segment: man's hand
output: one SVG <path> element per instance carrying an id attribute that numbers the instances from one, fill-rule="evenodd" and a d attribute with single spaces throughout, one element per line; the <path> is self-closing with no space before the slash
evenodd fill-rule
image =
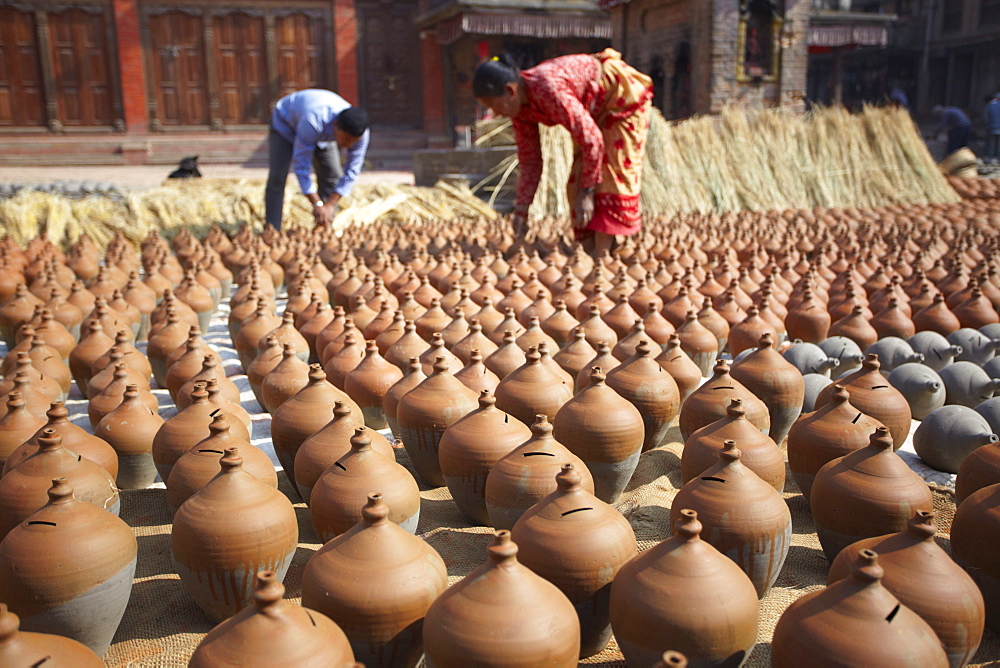
<path id="1" fill-rule="evenodd" d="M 595 197 L 592 190 L 581 190 L 576 197 L 575 209 L 576 215 L 573 222 L 576 229 L 586 229 L 593 217 L 595 206 Z"/>
<path id="2" fill-rule="evenodd" d="M 340 197 L 338 194 L 335 193 L 330 195 L 328 199 L 320 206 L 315 206 L 313 211 L 316 224 L 319 226 L 329 226 L 335 218 Z"/>

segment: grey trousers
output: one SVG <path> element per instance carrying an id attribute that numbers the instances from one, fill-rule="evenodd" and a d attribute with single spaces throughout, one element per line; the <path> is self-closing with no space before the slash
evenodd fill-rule
<path id="1" fill-rule="evenodd" d="M 269 172 L 265 192 L 265 222 L 280 230 L 283 213 L 284 191 L 293 155 L 293 145 L 271 128 L 268 138 L 269 160 Z M 328 142 L 323 148 L 317 147 L 313 157 L 313 168 L 317 176 L 318 196 L 324 201 L 332 194 L 337 183 L 343 174 L 340 157 L 339 148 L 335 142 Z"/>

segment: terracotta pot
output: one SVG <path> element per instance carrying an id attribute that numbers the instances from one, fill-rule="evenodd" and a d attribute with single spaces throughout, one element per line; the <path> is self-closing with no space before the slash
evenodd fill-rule
<path id="1" fill-rule="evenodd" d="M 152 369 L 149 361 L 130 341 L 126 331 L 120 331 L 116 334 L 114 345 L 92 362 L 91 376 L 95 375 L 111 363 L 113 353 L 117 352 L 123 355 L 122 361 L 144 378 L 147 386 L 152 375 Z"/>
<path id="2" fill-rule="evenodd" d="M 558 587 L 575 606 L 581 629 L 581 659 L 602 652 L 611 635 L 608 606 L 612 582 L 621 566 L 637 554 L 636 538 L 631 526 L 619 512 L 582 488 L 580 476 L 570 464 L 565 464 L 556 478 L 558 489 L 540 501 L 523 515 L 512 528 L 511 536 L 519 547 L 520 561 L 533 571 Z"/>
<path id="3" fill-rule="evenodd" d="M 325 615 L 302 607 L 283 599 L 285 591 L 274 572 L 262 571 L 256 574 L 252 604 L 217 626 L 204 637 L 189 661 L 190 668 L 212 668 L 225 665 L 240 665 L 252 668 L 299 666 L 317 668 L 325 666 L 349 666 L 355 658 L 343 630 Z"/>
<path id="4" fill-rule="evenodd" d="M 428 665 L 443 668 L 473 665 L 519 665 L 576 666 L 580 653 L 580 626 L 572 604 L 558 588 L 519 563 L 516 557 L 518 550 L 507 531 L 498 531 L 493 543 L 488 549 L 488 561 L 443 592 L 428 609 L 423 628 L 424 651 Z M 485 624 L 493 631 L 488 634 L 481 633 Z"/>
<path id="5" fill-rule="evenodd" d="M 847 389 L 850 394 L 852 405 L 867 415 L 879 421 L 889 429 L 893 439 L 893 448 L 897 449 L 901 446 L 908 434 L 911 426 L 911 412 L 906 400 L 879 372 L 880 366 L 877 355 L 869 355 L 857 372 L 838 380 L 838 384 Z M 830 385 L 817 396 L 816 407 L 818 410 L 831 399 L 834 388 Z"/>
<path id="6" fill-rule="evenodd" d="M 272 487 L 277 488 L 278 484 L 277 476 L 273 465 L 267 454 L 230 430 L 230 421 L 225 414 L 220 413 L 215 415 L 210 426 L 210 434 L 178 458 L 171 468 L 169 476 L 165 481 L 167 490 L 166 497 L 167 505 L 174 511 L 196 492 L 204 488 L 222 470 L 218 461 L 228 448 L 238 448 L 242 458 L 244 471 Z"/>
<path id="7" fill-rule="evenodd" d="M 734 357 L 744 350 L 756 346 L 762 336 L 769 332 L 774 339 L 778 341 L 778 333 L 773 325 L 761 317 L 757 306 L 751 306 L 747 312 L 747 317 L 741 322 L 731 328 L 728 340 L 728 350 Z"/>
<path id="8" fill-rule="evenodd" d="M 917 510 L 933 511 L 933 503 L 930 491 L 923 479 L 911 470 L 892 450 L 890 433 L 886 427 L 879 427 L 872 436 L 868 446 L 831 461 L 816 474 L 810 495 L 811 510 L 824 553 L 831 562 L 844 547 L 858 540 L 903 530 L 912 513 Z"/>
<path id="9" fill-rule="evenodd" d="M 139 392 L 139 401 L 154 414 L 158 412 L 158 401 L 149 389 L 135 382 L 134 372 L 130 371 L 123 362 L 115 367 L 113 380 L 98 394 L 90 398 L 88 405 L 88 415 L 91 425 L 95 429 L 102 419 L 120 405 L 124 399 L 126 390 L 130 386 L 135 386 Z"/>
<path id="10" fill-rule="evenodd" d="M 412 321 L 407 321 L 404 330 L 404 334 L 387 349 L 384 355 L 387 361 L 394 364 L 405 373 L 409 358 L 419 358 L 429 347 L 428 343 L 416 333 L 416 327 Z"/>
<path id="11" fill-rule="evenodd" d="M 338 351 L 327 354 L 324 363 L 324 369 L 330 382 L 339 388 L 343 390 L 345 377 L 363 360 L 365 347 L 358 334 L 349 330 L 343 340 L 343 345 Z M 331 351 L 333 345 L 326 350 Z"/>
<path id="12" fill-rule="evenodd" d="M 398 424 L 396 420 L 396 415 L 399 399 L 411 389 L 427 378 L 417 357 L 412 357 L 404 371 L 404 377 L 388 389 L 383 399 L 383 412 L 386 416 L 386 420 L 392 433 L 398 433 Z"/>
<path id="13" fill-rule="evenodd" d="M 863 306 L 856 304 L 851 312 L 838 320 L 831 325 L 830 336 L 841 336 L 851 339 L 863 350 L 875 343 L 878 338 L 878 333 L 869 321 L 872 317 L 865 314 L 865 310 Z"/>
<path id="14" fill-rule="evenodd" d="M 171 312 L 166 325 L 158 331 L 151 333 L 148 339 L 146 351 L 157 385 L 162 388 L 166 388 L 167 360 L 170 354 L 186 342 L 189 331 L 189 325 L 180 318 L 175 312 Z M 73 356 L 71 355 L 71 370 L 73 367 Z"/>
<path id="15" fill-rule="evenodd" d="M 178 458 L 211 434 L 210 425 L 213 420 L 213 414 L 218 410 L 216 406 L 209 403 L 204 383 L 200 383 L 191 393 L 191 403 L 185 408 L 166 420 L 157 431 L 152 442 L 153 460 L 162 481 L 169 479 L 170 470 Z M 237 419 L 230 419 L 229 424 L 231 432 L 249 444 L 250 435 L 243 423 Z"/>
<path id="16" fill-rule="evenodd" d="M 464 364 L 468 364 L 472 350 L 478 350 L 484 357 L 490 355 L 499 347 L 482 333 L 482 327 L 478 320 L 473 319 L 470 324 L 470 330 L 468 334 L 451 347 L 451 352 L 459 358 Z"/>
<path id="17" fill-rule="evenodd" d="M 532 423 L 536 414 L 556 415 L 559 410 L 572 396 L 573 392 L 568 382 L 561 378 L 541 362 L 541 357 L 537 350 L 531 349 L 526 356 L 526 362 L 519 368 L 502 379 L 496 390 L 497 407 L 528 425 Z"/>
<path id="18" fill-rule="evenodd" d="M 19 632 L 20 621 L 17 615 L 9 611 L 6 603 L 0 603 L 0 664 L 17 668 L 35 666 L 50 662 L 54 665 L 74 666 L 74 668 L 103 668 L 106 664 L 90 649 L 74 640 L 57 635 L 27 632 Z"/>
<path id="19" fill-rule="evenodd" d="M 252 599 L 251 585 L 252 575 L 262 570 L 273 570 L 279 580 L 284 577 L 297 547 L 298 533 L 294 508 L 283 494 L 243 470 L 238 450 L 232 447 L 221 459 L 222 470 L 211 482 L 184 502 L 174 516 L 171 534 L 171 556 L 177 573 L 197 605 L 213 620 L 226 619 L 248 605 Z"/>
<path id="20" fill-rule="evenodd" d="M 763 598 L 777 579 L 790 547 L 792 531 L 791 514 L 780 493 L 740 461 L 741 454 L 734 441 L 727 439 L 716 464 L 685 484 L 673 501 L 671 507 L 671 525 L 680 521 L 680 509 L 687 508 L 696 511 L 703 525 L 704 539 L 739 566 L 750 577 L 759 598 Z"/>
<path id="21" fill-rule="evenodd" d="M 731 366 L 731 376 L 762 401 L 767 408 L 770 421 L 769 434 L 776 444 L 783 445 L 789 430 L 801 413 L 805 390 L 802 374 L 782 357 L 774 347 L 774 341 L 768 333 L 760 339 L 758 348 Z"/>
<path id="22" fill-rule="evenodd" d="M 281 320 L 269 306 L 265 300 L 258 301 L 256 310 L 250 318 L 242 322 L 233 340 L 233 344 L 237 351 L 242 366 L 246 369 L 256 355 L 258 342 L 266 340 L 266 335 L 271 332 L 281 324 Z"/>
<path id="23" fill-rule="evenodd" d="M 383 398 L 390 388 L 404 376 L 399 369 L 382 358 L 374 341 L 368 341 L 364 358 L 353 371 L 349 372 L 344 382 L 344 389 L 361 408 L 366 426 L 376 430 L 383 429 L 387 426 L 383 405 Z"/>
<path id="24" fill-rule="evenodd" d="M 978 448 L 968 455 L 962 462 L 955 479 L 955 496 L 956 504 L 960 504 L 970 495 L 983 488 L 1000 482 L 1000 445 L 990 444 Z"/>
<path id="25" fill-rule="evenodd" d="M 703 378 L 700 368 L 691 359 L 681 346 L 679 338 L 675 335 L 671 335 L 666 346 L 656 359 L 658 364 L 671 375 L 678 387 L 679 400 L 682 405 L 686 399 L 701 383 Z"/>
<path id="26" fill-rule="evenodd" d="M 562 347 L 568 344 L 573 338 L 573 332 L 580 323 L 569 311 L 566 302 L 559 298 L 555 303 L 555 311 L 541 322 L 542 329 Z"/>
<path id="27" fill-rule="evenodd" d="M 741 665 L 754 647 L 757 634 L 758 603 L 755 588 L 739 567 L 700 537 L 702 526 L 695 511 L 682 510 L 673 536 L 636 556 L 619 570 L 611 589 L 610 616 L 616 639 L 629 665 L 642 666 L 653 665 L 668 647 L 683 652 L 694 665 Z"/>
<path id="28" fill-rule="evenodd" d="M 946 304 L 944 295 L 939 293 L 934 296 L 931 304 L 915 312 L 912 318 L 916 331 L 933 331 L 945 336 L 961 328 L 961 322 Z"/>
<path id="29" fill-rule="evenodd" d="M 560 408 L 553 422 L 553 437 L 559 442 L 569 444 L 568 448 L 585 462 L 594 479 L 595 496 L 606 503 L 614 503 L 625 489 L 638 463 L 643 446 L 644 422 L 642 414 L 632 403 L 606 384 L 604 375 L 600 368 L 593 367 L 590 385 L 579 392 Z"/>
<path id="30" fill-rule="evenodd" d="M 248 365 L 246 372 L 251 389 L 259 404 L 263 407 L 262 384 L 264 379 L 278 364 L 282 359 L 282 349 L 275 337 L 269 335 L 265 349 L 257 354 L 253 361 Z"/>
<path id="31" fill-rule="evenodd" d="M 518 369 L 525 363 L 526 357 L 524 351 L 517 345 L 515 333 L 504 336 L 498 348 L 484 359 L 484 364 L 501 380 Z"/>
<path id="32" fill-rule="evenodd" d="M 572 463 L 581 476 L 583 488 L 592 494 L 594 489 L 593 479 L 584 462 L 552 437 L 552 426 L 545 415 L 539 415 L 531 428 L 531 437 L 493 465 L 486 478 L 485 501 L 491 525 L 499 529 L 511 528 L 520 517 L 531 507 L 556 489 L 555 477 L 565 463 Z"/>
<path id="33" fill-rule="evenodd" d="M 188 338 L 184 346 L 171 354 L 167 359 L 166 386 L 172 397 L 176 396 L 182 385 L 196 375 L 202 368 L 206 356 L 218 357 L 217 353 L 201 338 L 200 329 L 192 328 L 189 333 Z"/>
<path id="34" fill-rule="evenodd" d="M 618 337 L 615 332 L 602 318 L 600 309 L 596 305 L 592 305 L 589 311 L 589 315 L 580 322 L 580 326 L 586 334 L 586 339 L 592 347 L 597 348 L 600 343 L 607 343 L 609 347 L 614 347 L 618 341 Z"/>
<path id="35" fill-rule="evenodd" d="M 805 289 L 802 301 L 795 305 L 795 308 L 789 308 L 788 314 L 784 320 L 789 339 L 802 341 L 817 344 L 827 338 L 832 320 L 830 316 L 821 302 L 814 295 L 811 289 Z"/>
<path id="36" fill-rule="evenodd" d="M 302 577 L 303 605 L 320 612 L 336 621 L 346 633 L 356 657 L 369 666 L 413 666 L 419 660 L 422 650 L 422 626 L 424 616 L 432 601 L 447 588 L 446 567 L 440 556 L 421 539 L 401 529 L 388 518 L 390 512 L 381 495 L 372 493 L 362 511 L 362 520 L 348 531 L 328 542 L 310 558 Z M 374 570 L 380 574 L 377 578 L 368 577 Z"/>
<path id="37" fill-rule="evenodd" d="M 688 312 L 687 316 L 682 324 L 676 329 L 676 336 L 679 341 L 681 348 L 696 365 L 700 369 L 699 378 L 710 375 L 714 360 L 718 358 L 721 349 L 718 337 L 700 322 L 694 310 Z"/>
<path id="38" fill-rule="evenodd" d="M 405 468 L 372 448 L 371 432 L 363 427 L 357 427 L 350 441 L 351 448 L 349 453 L 341 457 L 320 476 L 312 489 L 309 502 L 315 531 L 323 543 L 347 531 L 362 519 L 363 500 L 370 492 L 365 491 L 376 487 L 390 507 L 389 520 L 411 533 L 416 533 L 420 510 L 420 493 L 416 482 Z"/>
<path id="39" fill-rule="evenodd" d="M 831 566 L 827 582 L 831 584 L 850 577 L 852 566 L 858 562 L 862 549 L 878 553 L 878 562 L 885 572 L 880 584 L 898 599 L 900 603 L 914 612 L 930 625 L 944 646 L 950 666 L 963 666 L 970 662 L 978 649 L 985 623 L 985 608 L 981 594 L 975 583 L 934 540 L 937 529 L 934 523 L 934 512 L 918 511 L 902 532 L 858 541 L 842 550 Z"/>
<path id="40" fill-rule="evenodd" d="M 479 398 L 479 408 L 469 413 L 451 425 L 441 436 L 438 451 L 439 463 L 446 483 L 453 499 L 461 512 L 474 523 L 489 526 L 490 522 L 485 499 L 486 480 L 490 470 L 497 462 L 531 437 L 531 431 L 527 426 L 495 407 L 495 397 L 488 391 L 482 391 Z M 483 434 L 489 434 L 490 438 L 484 439 Z"/>
<path id="41" fill-rule="evenodd" d="M 343 402 L 335 401 L 331 419 L 314 433 L 305 438 L 295 452 L 294 467 L 290 471 L 286 469 L 288 475 L 295 475 L 290 479 L 303 500 L 309 503 L 313 487 L 326 470 L 340 459 L 351 452 L 351 441 L 356 428 L 364 426 L 360 413 Z M 374 431 L 369 434 L 372 439 L 374 450 L 390 459 L 395 460 L 395 455 L 392 445 L 380 434 Z"/>
<path id="42" fill-rule="evenodd" d="M 27 411 L 19 391 L 11 391 L 7 396 L 7 412 L 0 420 L 0 464 L 5 463 L 12 453 L 46 424 L 44 420 L 38 418 Z"/>
<path id="43" fill-rule="evenodd" d="M 119 508 L 118 492 L 110 475 L 98 465 L 67 450 L 62 445 L 62 439 L 55 430 L 43 429 L 43 436 L 39 440 L 39 449 L 21 461 L 0 479 L 0 536 L 4 536 L 12 529 L 45 504 L 49 498 L 47 492 L 53 478 L 65 478 L 75 491 L 77 499 L 117 515 Z"/>
<path id="44" fill-rule="evenodd" d="M 20 614 L 25 631 L 57 634 L 80 642 L 100 656 L 107 651 L 128 604 L 136 565 L 137 543 L 129 526 L 122 520 L 74 497 L 73 489 L 64 478 L 55 478 L 48 490 L 48 502 L 11 530 L 0 543 L 0 597 Z"/>
<path id="45" fill-rule="evenodd" d="M 575 378 L 598 353 L 586 340 L 586 334 L 581 328 L 575 328 L 572 334 L 571 341 L 555 354 L 553 358 L 561 367 L 565 371 Z"/>
<path id="46" fill-rule="evenodd" d="M 153 441 L 164 420 L 141 401 L 138 389 L 135 385 L 128 385 L 126 389 L 121 404 L 101 419 L 94 431 L 95 436 L 107 442 L 116 451 L 119 467 L 116 483 L 120 489 L 143 489 L 150 486 L 156 480 L 157 471 L 153 458 Z"/>
<path id="47" fill-rule="evenodd" d="M 868 549 L 860 551 L 849 576 L 821 590 L 806 594 L 789 605 L 778 621 L 772 642 L 772 665 L 778 667 L 810 665 L 842 665 L 947 666 L 948 661 L 940 642 L 929 625 L 882 586 L 883 570 L 874 551 Z"/>
<path id="48" fill-rule="evenodd" d="M 474 392 L 480 392 L 487 389 L 491 394 L 495 392 L 500 380 L 496 375 L 485 366 L 482 355 L 478 350 L 472 350 L 468 364 L 456 373 L 455 377 L 467 387 Z"/>
<path id="49" fill-rule="evenodd" d="M 103 369 L 92 376 L 87 386 L 86 393 L 89 399 L 93 400 L 102 394 L 106 388 L 114 382 L 117 369 L 119 365 L 124 366 L 127 373 L 126 384 L 135 384 L 145 389 L 149 390 L 149 382 L 147 377 L 143 376 L 140 372 L 126 364 L 123 353 L 116 352 L 111 355 L 109 364 Z"/>
<path id="50" fill-rule="evenodd" d="M 446 362 L 441 358 L 435 363 L 433 373 L 399 398 L 396 408 L 396 419 L 398 430 L 393 431 L 403 442 L 414 468 L 422 481 L 431 486 L 438 487 L 445 485 L 438 459 L 438 449 L 441 436 L 449 426 L 476 408 L 477 400 L 473 392 L 450 374 Z"/>
<path id="51" fill-rule="evenodd" d="M 878 421 L 857 410 L 850 402 L 850 393 L 842 386 L 837 384 L 831 401 L 816 411 L 802 415 L 789 431 L 787 446 L 788 468 L 808 505 L 815 475 L 826 463 L 867 446 L 874 431 L 883 425 Z"/>
<path id="52" fill-rule="evenodd" d="M 309 384 L 309 367 L 295 351 L 291 345 L 287 345 L 283 348 L 281 361 L 264 378 L 261 385 L 261 392 L 263 403 L 262 407 L 270 413 L 274 414 L 284 402 L 294 396 Z"/>
<path id="53" fill-rule="evenodd" d="M 611 347 L 606 343 L 602 343 L 597 346 L 596 354 L 581 367 L 575 378 L 575 387 L 577 391 L 587 387 L 590 381 L 590 372 L 593 367 L 599 367 L 607 373 L 620 366 L 620 362 L 612 353 Z"/>
<path id="54" fill-rule="evenodd" d="M 3 468 L 3 475 L 23 460 L 38 450 L 39 440 L 45 429 L 50 428 L 60 435 L 65 448 L 97 464 L 107 471 L 114 479 L 119 471 L 117 455 L 112 447 L 101 439 L 94 436 L 68 420 L 69 413 L 62 402 L 53 402 L 46 414 L 48 421 L 8 456 Z"/>
<path id="55" fill-rule="evenodd" d="M 79 343 L 70 354 L 69 363 L 72 376 L 86 398 L 87 384 L 93 374 L 92 370 L 93 362 L 108 351 L 115 342 L 103 332 L 103 328 L 98 321 L 92 320 L 85 326 L 85 332 Z M 150 354 L 151 364 L 153 358 Z"/>
<path id="56" fill-rule="evenodd" d="M 685 441 L 697 430 L 727 415 L 727 408 L 733 399 L 741 399 L 746 418 L 765 435 L 769 433 L 770 420 L 767 408 L 764 403 L 730 375 L 728 362 L 719 359 L 714 368 L 713 377 L 692 392 L 681 406 L 679 425 L 682 437 Z"/>
<path id="57" fill-rule="evenodd" d="M 763 434 L 747 419 L 742 400 L 733 398 L 726 410 L 726 416 L 695 431 L 685 442 L 681 460 L 681 477 L 684 484 L 701 475 L 717 463 L 720 452 L 724 449 L 726 441 L 733 440 L 741 447 L 741 464 L 750 469 L 779 492 L 783 491 L 785 480 L 785 468 L 783 455 L 771 438 Z"/>
<path id="58" fill-rule="evenodd" d="M 680 400 L 678 387 L 672 376 L 661 367 L 652 356 L 651 346 L 648 341 L 642 341 L 637 346 L 635 355 L 607 373 L 607 385 L 636 407 L 643 418 L 644 430 L 643 452 L 666 443 L 666 433 L 670 423 L 677 416 Z"/>

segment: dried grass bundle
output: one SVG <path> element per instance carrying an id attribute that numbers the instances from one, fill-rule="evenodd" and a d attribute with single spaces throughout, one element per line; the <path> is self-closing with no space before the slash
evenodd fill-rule
<path id="1" fill-rule="evenodd" d="M 127 195 L 122 201 L 97 195 L 74 200 L 57 194 L 26 190 L 8 199 L 0 199 L 0 224 L 16 242 L 23 244 L 41 232 L 56 244 L 71 245 L 84 231 L 102 248 L 120 231 L 131 241 L 139 241 L 154 229 L 170 238 L 184 227 L 201 236 L 217 224 L 230 231 L 244 224 L 259 232 L 264 224 L 264 181 L 241 179 L 204 179 L 165 182 L 161 187 Z M 334 222 L 337 230 L 356 225 L 367 225 L 376 222 L 409 222 L 461 218 L 495 219 L 498 214 L 465 188 L 442 183 L 433 188 L 376 184 L 358 184 L 341 204 L 341 211 Z M 286 188 L 284 225 L 312 227 L 312 206 L 291 186 Z"/>
<path id="2" fill-rule="evenodd" d="M 717 117 L 704 116 L 670 124 L 654 109 L 646 149 L 641 196 L 643 211 L 649 215 L 672 215 L 680 213 L 827 207 L 861 207 L 955 201 L 959 199 L 938 170 L 910 117 L 903 109 L 870 107 L 855 115 L 842 108 L 822 108 L 803 115 L 780 109 L 750 111 L 730 106 Z M 567 131 L 558 127 L 542 127 L 542 146 L 546 164 L 531 215 L 567 215 L 565 184 L 572 161 L 572 141 Z M 512 137 L 498 121 L 491 121 L 487 129 L 480 132 L 483 145 L 496 146 Z M 488 180 L 513 176 L 516 157 L 504 161 Z"/>

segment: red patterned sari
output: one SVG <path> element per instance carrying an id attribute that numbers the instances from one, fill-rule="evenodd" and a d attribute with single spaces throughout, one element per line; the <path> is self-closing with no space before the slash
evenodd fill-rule
<path id="1" fill-rule="evenodd" d="M 639 200 L 640 182 L 645 140 L 648 131 L 653 91 L 651 79 L 624 62 L 618 52 L 608 49 L 596 55 L 579 54 L 552 59 L 520 73 L 527 87 L 527 103 L 513 120 L 520 164 L 517 201 L 517 212 L 525 213 L 533 200 L 542 172 L 542 157 L 538 124 L 564 125 L 574 140 L 574 163 L 567 186 L 569 201 L 573 207 L 580 189 L 593 188 L 595 193 L 595 213 L 586 230 L 576 230 L 577 239 L 582 239 L 596 231 L 611 235 L 630 235 L 640 230 L 641 218 Z"/>

